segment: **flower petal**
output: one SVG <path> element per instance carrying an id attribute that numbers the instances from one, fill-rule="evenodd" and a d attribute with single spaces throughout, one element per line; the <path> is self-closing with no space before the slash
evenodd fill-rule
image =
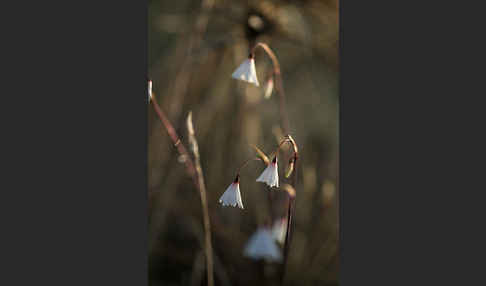
<path id="1" fill-rule="evenodd" d="M 271 187 L 278 187 L 279 185 L 278 168 L 277 163 L 270 163 L 260 176 L 258 177 L 256 181 L 265 183 Z"/>
<path id="2" fill-rule="evenodd" d="M 282 260 L 282 256 L 280 250 L 275 242 L 274 237 L 273 239 L 272 234 L 269 229 L 263 228 L 259 228 L 256 233 L 251 236 L 245 247 L 244 251 L 244 255 L 253 259 L 265 259 L 271 261 L 275 261 L 279 262 Z"/>
<path id="3" fill-rule="evenodd" d="M 241 196 L 239 188 L 239 183 L 232 183 L 226 190 L 220 198 L 219 201 L 223 206 L 231 206 L 235 207 L 237 206 L 243 209 L 243 205 L 242 203 Z"/>
<path id="4" fill-rule="evenodd" d="M 257 78 L 255 64 L 253 59 L 248 58 L 233 72 L 232 77 L 236 79 L 244 81 L 255 84 L 256 86 L 260 86 Z"/>

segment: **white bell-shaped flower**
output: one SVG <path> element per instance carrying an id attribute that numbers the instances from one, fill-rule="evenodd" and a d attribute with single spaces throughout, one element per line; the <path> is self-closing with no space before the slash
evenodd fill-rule
<path id="1" fill-rule="evenodd" d="M 152 97 L 152 82 L 150 79 L 148 82 L 148 100 L 150 101 Z"/>
<path id="2" fill-rule="evenodd" d="M 263 172 L 256 180 L 257 182 L 261 182 L 265 183 L 269 186 L 272 187 L 274 186 L 278 188 L 279 186 L 279 179 L 278 172 L 277 157 L 274 157 L 273 161 L 271 162 Z"/>
<path id="3" fill-rule="evenodd" d="M 274 239 L 270 230 L 266 227 L 262 227 L 257 230 L 257 232 L 252 235 L 246 245 L 244 251 L 244 255 L 248 257 L 256 260 L 260 259 L 264 259 L 268 261 L 282 262 L 282 255 L 280 250 Z"/>
<path id="4" fill-rule="evenodd" d="M 287 225 L 287 220 L 286 218 L 282 218 L 277 220 L 276 221 L 272 227 L 272 235 L 275 240 L 282 244 L 284 244 L 286 235 Z"/>
<path id="5" fill-rule="evenodd" d="M 231 206 L 235 207 L 237 206 L 242 209 L 244 209 L 242 202 L 240 190 L 239 185 L 239 175 L 238 175 L 235 180 L 226 190 L 220 198 L 219 201 L 223 206 Z"/>
<path id="6" fill-rule="evenodd" d="M 245 81 L 249 83 L 256 84 L 254 85 L 259 86 L 259 83 L 257 77 L 254 59 L 252 58 L 248 58 L 233 72 L 232 77 L 236 79 Z"/>

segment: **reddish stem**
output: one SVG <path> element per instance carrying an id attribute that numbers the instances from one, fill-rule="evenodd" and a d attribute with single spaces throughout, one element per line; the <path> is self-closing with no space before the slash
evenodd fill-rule
<path id="1" fill-rule="evenodd" d="M 252 49 L 250 55 L 254 57 L 255 51 L 257 47 L 261 47 L 271 59 L 273 64 L 274 72 L 275 77 L 276 89 L 279 95 L 279 109 L 280 119 L 282 130 L 284 134 L 288 134 L 289 130 L 289 121 L 287 113 L 286 108 L 285 94 L 283 86 L 283 81 L 281 75 L 279 62 L 274 52 L 270 48 L 267 44 L 263 43 L 257 43 Z"/>
<path id="2" fill-rule="evenodd" d="M 178 151 L 181 156 L 183 156 L 186 168 L 187 174 L 191 177 L 196 188 L 199 189 L 199 185 L 198 181 L 195 167 L 186 149 L 179 138 L 174 128 L 170 122 L 167 117 L 158 104 L 155 96 L 152 96 L 151 99 L 153 107 L 168 133 L 171 139 Z"/>
<path id="3" fill-rule="evenodd" d="M 283 81 L 281 75 L 279 62 L 275 54 L 266 43 L 258 43 L 251 49 L 251 57 L 254 57 L 254 54 L 257 47 L 261 47 L 267 54 L 271 58 L 273 65 L 276 85 L 276 89 L 279 95 L 279 110 L 281 127 L 284 134 L 289 134 L 289 121 L 286 109 L 285 94 L 283 86 Z M 284 258 L 280 277 L 281 283 L 283 283 L 288 257 L 288 253 L 290 245 L 291 237 L 292 220 L 294 213 L 294 202 L 295 198 L 289 198 L 289 201 L 287 213 L 287 225 L 286 236 L 284 246 Z M 291 184 L 296 190 L 296 185 L 298 150 L 295 142 L 292 138 L 287 138 L 279 144 L 276 153 L 284 142 L 288 142 L 293 146 L 294 168 L 292 176 Z"/>
<path id="4" fill-rule="evenodd" d="M 187 150 L 182 143 L 174 128 L 158 104 L 154 95 L 149 99 L 151 99 L 153 107 L 168 133 L 180 155 L 184 157 L 184 161 L 188 175 L 190 176 L 196 188 L 200 193 L 203 212 L 205 235 L 205 245 L 207 266 L 208 286 L 214 286 L 213 268 L 212 250 L 209 215 L 207 206 L 206 191 L 202 171 L 199 160 L 199 153 L 195 154 L 197 165 L 197 170 Z M 197 142 L 194 136 L 192 144 L 197 146 Z M 189 134 L 193 136 L 195 134 Z"/>
<path id="5" fill-rule="evenodd" d="M 292 198 L 289 196 L 287 216 L 287 224 L 285 240 L 284 247 L 284 258 L 282 271 L 280 279 L 282 283 L 283 281 L 285 272 L 285 268 L 287 264 L 288 258 L 288 254 L 291 240 L 291 236 L 292 220 L 294 213 L 295 197 Z M 297 167 L 298 153 L 294 153 L 294 159 L 293 157 L 294 163 L 294 170 L 293 170 L 291 183 L 294 188 L 295 188 L 297 181 Z"/>

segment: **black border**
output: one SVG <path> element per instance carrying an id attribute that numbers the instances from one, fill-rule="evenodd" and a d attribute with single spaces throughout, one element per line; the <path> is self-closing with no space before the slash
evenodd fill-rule
<path id="1" fill-rule="evenodd" d="M 2 7 L 1 11 L 11 16 L 11 21 L 4 17 L 4 25 L 9 31 L 2 34 L 3 73 L 2 88 L 4 102 L 2 107 L 11 114 L 4 118 L 3 138 L 2 159 L 5 172 L 2 178 L 2 228 L 1 243 L 3 268 L 0 278 L 0 285 L 25 285 L 36 284 L 59 285 L 147 285 L 147 93 L 147 1 L 134 1 L 22 2 L 16 7 Z"/>
<path id="2" fill-rule="evenodd" d="M 368 284 L 375 285 L 481 285 L 486 282 L 480 268 L 484 246 L 484 235 L 480 233 L 484 224 L 484 201 L 477 196 L 484 190 L 484 180 L 478 174 L 483 169 L 484 139 L 478 139 L 484 128 L 484 106 L 480 101 L 484 92 L 484 80 L 479 80 L 484 61 L 484 41 L 476 36 L 483 33 L 484 19 L 477 7 L 471 7 L 471 3 L 458 5 L 452 3 L 375 1 L 342 1 L 340 3 L 340 58 L 341 64 L 340 103 L 340 231 L 341 253 L 340 284 L 344 286 Z"/>

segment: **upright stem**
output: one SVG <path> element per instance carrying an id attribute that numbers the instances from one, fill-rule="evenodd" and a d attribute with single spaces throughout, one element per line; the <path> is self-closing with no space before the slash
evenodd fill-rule
<path id="1" fill-rule="evenodd" d="M 288 254 L 289 242 L 288 244 L 290 237 L 290 229 L 292 217 L 292 203 L 293 199 L 289 197 L 288 200 L 287 220 L 287 224 L 285 240 L 284 249 L 284 268 L 286 265 Z M 283 276 L 282 274 L 281 280 L 283 280 Z"/>
<path id="2" fill-rule="evenodd" d="M 189 138 L 192 148 L 193 153 L 195 158 L 195 164 L 198 181 L 199 185 L 199 189 L 201 198 L 201 204 L 203 212 L 204 227 L 205 233 L 205 240 L 207 280 L 208 286 L 214 286 L 213 269 L 213 265 L 211 236 L 209 215 L 207 203 L 206 190 L 205 186 L 203 173 L 202 168 L 200 162 L 200 156 L 197 142 L 192 122 L 192 112 L 190 112 L 187 119 L 187 123 Z"/>
<path id="3" fill-rule="evenodd" d="M 294 214 L 294 202 L 295 198 L 296 197 L 292 198 L 289 196 L 287 216 L 287 224 L 285 240 L 284 247 L 284 257 L 283 268 L 281 276 L 281 282 L 283 282 L 283 280 L 285 272 L 285 268 L 287 264 L 289 248 L 290 246 L 291 238 L 292 218 Z M 292 175 L 291 185 L 295 188 L 297 181 L 297 167 L 298 153 L 294 153 L 294 169 Z"/>
<path id="4" fill-rule="evenodd" d="M 197 142 L 194 137 L 193 149 L 197 151 L 197 156 L 195 153 L 196 163 L 196 167 L 194 164 L 186 149 L 182 143 L 174 128 L 158 104 L 154 95 L 151 99 L 153 107 L 168 133 L 171 139 L 178 151 L 180 155 L 184 157 L 184 161 L 188 175 L 191 177 L 194 185 L 201 195 L 201 202 L 203 211 L 203 215 L 205 234 L 205 244 L 207 264 L 207 274 L 208 286 L 214 286 L 213 269 L 212 250 L 210 228 L 209 218 L 204 180 L 200 164 L 199 153 L 197 149 Z M 194 147 L 194 143 L 195 141 L 196 147 Z"/>
<path id="5" fill-rule="evenodd" d="M 168 119 L 166 115 L 162 110 L 158 104 L 154 94 L 151 98 L 152 104 L 159 118 L 163 124 L 172 141 L 178 152 L 184 159 L 184 163 L 186 167 L 186 171 L 193 181 L 194 184 L 197 189 L 199 188 L 199 184 L 196 175 L 196 171 L 193 163 L 186 149 L 179 138 L 173 126 Z"/>

